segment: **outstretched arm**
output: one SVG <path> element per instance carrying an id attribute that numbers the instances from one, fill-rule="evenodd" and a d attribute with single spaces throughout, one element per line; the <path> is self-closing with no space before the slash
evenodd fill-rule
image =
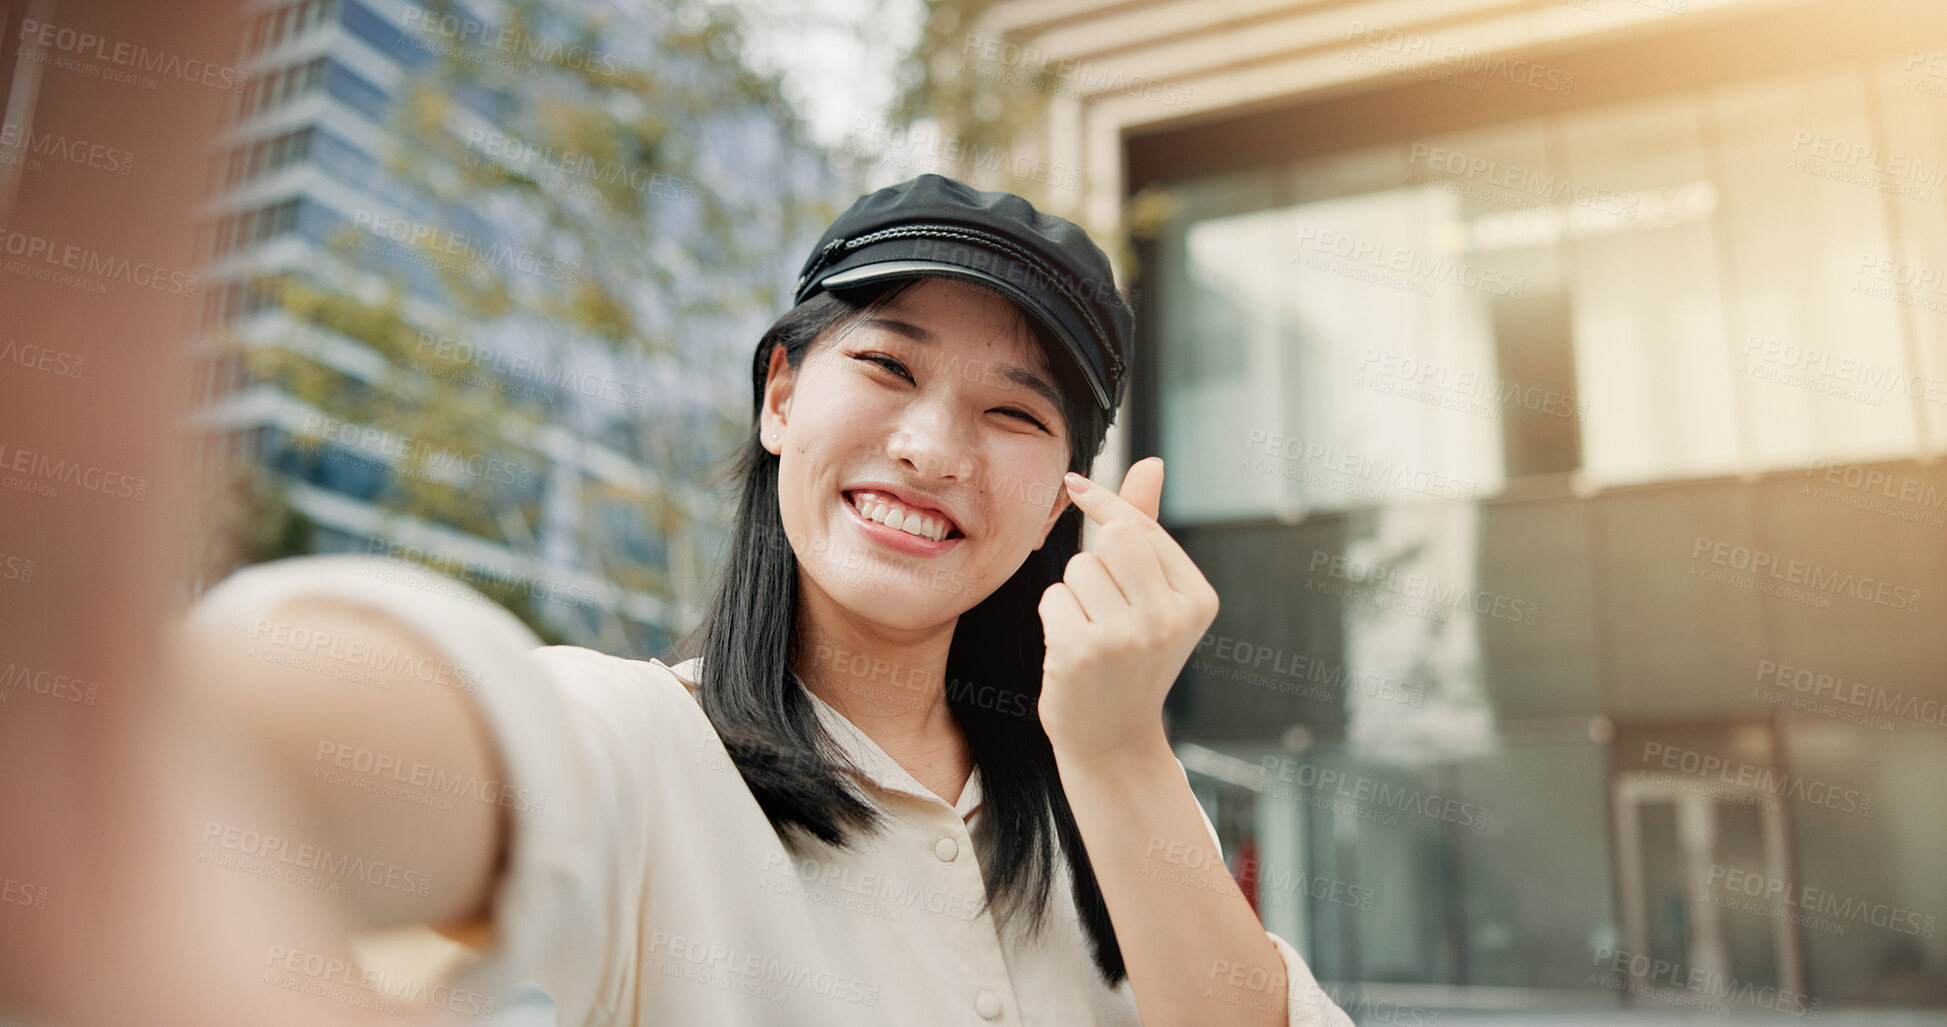
<path id="1" fill-rule="evenodd" d="M 212 787 L 189 789 L 167 828 L 189 852 L 174 862 L 223 902 L 267 912 L 247 929 L 227 924 L 209 934 L 237 952 L 214 962 L 218 973 L 248 972 L 227 990 L 238 994 L 288 996 L 302 1008 L 359 1011 L 382 990 L 404 992 L 456 1011 L 491 1013 L 519 980 L 534 980 L 554 999 L 562 1024 L 606 1016 L 628 974 L 629 910 L 638 906 L 650 806 L 628 788 L 652 784 L 657 723 L 641 675 L 605 673 L 600 654 L 540 643 L 514 615 L 454 578 L 369 556 L 342 554 L 287 559 L 242 570 L 198 601 L 178 635 L 176 675 L 192 698 L 181 734 L 198 727 L 212 767 L 243 767 L 248 802 L 219 801 Z M 438 927 L 471 947 L 463 968 L 352 966 L 340 950 L 348 930 L 411 924 Z M 284 908 L 294 895 L 314 907 L 309 917 Z M 193 1022 L 245 1022 L 220 1016 Z"/>
<path id="2" fill-rule="evenodd" d="M 443 788 L 445 784 L 507 780 L 468 687 L 478 685 L 422 638 L 374 609 L 309 597 L 243 615 L 194 619 L 179 630 L 170 656 L 194 725 L 209 750 L 255 781 L 267 804 L 266 812 L 247 819 L 210 812 L 194 820 L 199 857 L 318 878 L 355 930 L 415 923 L 454 927 L 484 918 L 507 828 L 508 809 L 479 800 L 477 787 Z M 232 884 L 248 889 L 255 883 L 239 873 Z M 455 800 L 442 792 L 470 792 Z"/>

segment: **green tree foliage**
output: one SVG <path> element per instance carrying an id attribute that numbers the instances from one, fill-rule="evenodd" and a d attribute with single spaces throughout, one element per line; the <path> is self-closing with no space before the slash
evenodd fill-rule
<path id="1" fill-rule="evenodd" d="M 747 359 L 759 325 L 789 305 L 789 272 L 778 269 L 779 240 L 811 237 L 837 212 L 823 155 L 814 152 L 774 81 L 744 67 L 739 25 L 729 7 L 687 3 L 652 14 L 566 0 L 516 0 L 489 34 L 438 32 L 441 15 L 471 15 L 430 0 L 417 37 L 429 56 L 397 94 L 383 179 L 406 196 L 376 196 L 372 206 L 404 220 L 381 225 L 369 211 L 338 231 L 336 260 L 263 274 L 256 282 L 288 316 L 289 336 L 245 348 L 249 381 L 272 383 L 323 413 L 313 431 L 299 435 L 293 460 L 320 459 L 327 439 L 387 482 L 372 500 L 386 513 L 388 529 L 441 530 L 501 544 L 525 555 L 550 586 L 575 576 L 559 562 L 563 529 L 574 539 L 569 556 L 602 582 L 664 604 L 674 620 L 700 603 L 719 500 L 698 485 L 739 438 L 748 415 Z M 311 551 L 310 523 L 265 480 L 238 481 L 232 470 L 224 487 L 253 498 L 254 522 L 234 528 L 232 554 L 245 562 Z M 481 587 L 550 639 L 561 638 L 535 610 L 563 590 L 483 575 L 459 558 L 430 564 Z M 625 633 L 609 602 L 568 632 L 574 641 L 630 653 L 647 647 Z M 319 338 L 352 340 L 384 361 L 375 384 L 320 358 Z M 580 451 L 589 461 L 617 468 L 606 476 L 566 473 Z M 413 274 L 436 282 L 431 296 L 410 286 Z"/>
<path id="2" fill-rule="evenodd" d="M 926 0 L 926 24 L 911 54 L 900 64 L 899 79 L 904 87 L 889 120 L 905 128 L 927 119 L 939 126 L 941 137 L 958 141 L 956 177 L 971 181 L 977 177 L 970 155 L 986 152 L 1008 153 L 1047 122 L 1049 100 L 1062 86 L 1054 68 L 1045 64 L 1001 63 L 983 57 L 977 27 L 981 16 L 997 0 Z M 1063 205 L 1050 203 L 1047 183 L 1017 176 L 1005 187 L 1046 209 Z"/>

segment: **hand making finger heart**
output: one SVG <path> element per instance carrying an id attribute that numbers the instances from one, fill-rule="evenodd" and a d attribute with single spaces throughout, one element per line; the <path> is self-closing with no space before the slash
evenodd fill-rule
<path id="1" fill-rule="evenodd" d="M 1190 558 L 1157 521 L 1164 470 L 1159 457 L 1140 460 L 1126 473 L 1120 494 L 1071 472 L 1067 480 L 1072 501 L 1099 527 L 1093 547 L 1070 558 L 1062 581 L 1047 587 L 1038 605 L 1046 642 L 1039 716 L 1056 752 L 1065 759 L 1095 759 L 1162 739 L 1162 703 L 1177 675 L 1218 612 L 1219 596 Z"/>

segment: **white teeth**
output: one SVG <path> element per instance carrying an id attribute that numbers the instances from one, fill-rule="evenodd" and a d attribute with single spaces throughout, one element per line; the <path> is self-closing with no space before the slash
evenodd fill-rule
<path id="1" fill-rule="evenodd" d="M 910 534 L 937 542 L 943 540 L 948 532 L 945 519 L 923 515 L 900 504 L 875 495 L 869 495 L 863 501 L 854 499 L 854 507 L 869 520 L 902 530 Z"/>

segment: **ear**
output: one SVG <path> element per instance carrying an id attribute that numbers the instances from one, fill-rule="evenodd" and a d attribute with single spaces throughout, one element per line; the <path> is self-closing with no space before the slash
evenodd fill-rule
<path id="1" fill-rule="evenodd" d="M 781 454 L 783 446 L 783 432 L 787 423 L 791 392 L 795 381 L 795 370 L 788 362 L 784 345 L 776 343 L 770 351 L 764 395 L 759 421 L 760 441 L 765 449 L 775 455 Z"/>
<path id="2" fill-rule="evenodd" d="M 1045 545 L 1054 525 L 1071 502 L 1071 498 L 1066 488 L 1058 482 L 1056 488 L 1057 498 L 1045 523 L 1040 540 L 1034 548 L 1036 552 Z"/>

